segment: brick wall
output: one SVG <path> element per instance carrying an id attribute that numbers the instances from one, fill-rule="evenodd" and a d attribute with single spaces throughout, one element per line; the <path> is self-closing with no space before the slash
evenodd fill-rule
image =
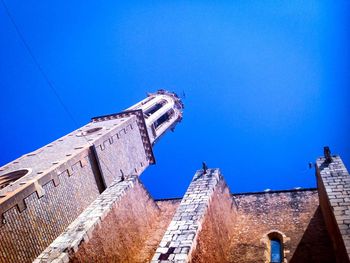
<path id="1" fill-rule="evenodd" d="M 324 215 L 325 220 L 329 234 L 332 240 L 333 246 L 337 256 L 337 262 L 349 262 L 350 244 L 350 177 L 347 170 L 339 156 L 332 156 L 333 161 L 329 163 L 326 162 L 325 158 L 319 158 L 316 163 L 316 173 L 320 199 L 320 206 Z"/>
<path id="2" fill-rule="evenodd" d="M 283 245 L 283 262 L 302 263 L 317 262 L 334 263 L 336 259 L 319 204 L 317 189 L 310 189 L 240 194 L 231 196 L 223 178 L 217 170 L 212 170 L 206 175 L 202 175 L 200 170 L 196 173 L 153 257 L 152 262 L 238 262 L 247 263 L 270 262 L 270 238 L 278 235 Z"/>
<path id="3" fill-rule="evenodd" d="M 18 205 L 12 207 L 3 213 L 3 224 L 0 228 L 0 262 L 6 263 L 11 262 L 30 262 L 54 239 L 100 194 L 96 184 L 93 172 L 93 168 L 88 161 L 72 166 L 73 167 L 57 175 L 55 181 L 51 180 L 39 187 L 40 191 L 35 191 L 23 199 L 18 200 L 21 204 L 21 212 Z M 88 155 L 84 159 L 88 159 Z"/>
<path id="4" fill-rule="evenodd" d="M 132 174 L 135 175 L 139 175 L 150 165 L 143 144 L 142 138 L 137 122 L 137 118 L 134 116 L 125 121 L 116 128 L 95 141 L 97 158 L 103 175 L 106 186 L 108 186 L 116 179 L 120 179 L 122 175 L 127 176 Z"/>

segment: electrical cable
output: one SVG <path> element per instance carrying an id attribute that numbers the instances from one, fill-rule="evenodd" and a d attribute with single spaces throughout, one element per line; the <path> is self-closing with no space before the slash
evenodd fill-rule
<path id="1" fill-rule="evenodd" d="M 24 37 L 9 9 L 4 0 L 0 0 L 2 4 L 9 19 L 14 27 L 16 32 L 32 60 L 44 79 L 47 84 L 59 102 L 66 113 L 74 124 L 79 127 L 79 126 L 73 115 L 71 113 L 59 95 L 57 91 L 52 82 L 47 75 L 37 59 L 36 58 L 32 50 L 27 42 Z M 90 146 L 94 145 L 87 139 L 83 133 L 82 134 L 82 135 Z M 109 172 L 113 174 L 109 169 L 107 165 L 103 162 L 102 158 L 101 161 Z"/>

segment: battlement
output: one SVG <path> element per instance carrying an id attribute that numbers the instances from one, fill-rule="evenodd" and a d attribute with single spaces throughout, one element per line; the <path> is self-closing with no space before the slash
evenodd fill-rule
<path id="1" fill-rule="evenodd" d="M 23 176 L 5 186 L 0 192 L 0 211 L 1 219 L 0 247 L 3 252 L 0 256 L 0 262 L 9 262 L 28 261 L 36 256 L 56 237 L 93 201 L 116 179 L 126 178 L 130 175 L 140 175 L 149 164 L 154 163 L 152 148 L 147 136 L 144 123 L 134 113 L 129 114 L 121 114 L 113 119 L 92 122 L 73 132 L 36 151 L 25 155 L 1 168 L 0 178 L 19 170 L 29 170 Z M 51 224 L 47 225 L 47 220 L 51 220 Z M 38 227 L 44 224 L 48 227 Z M 21 233 L 25 231 L 25 235 Z"/>
<path id="2" fill-rule="evenodd" d="M 143 122 L 136 118 L 131 114 L 119 114 L 117 118 L 103 124 L 96 122 L 91 123 L 31 153 L 25 155 L 1 168 L 0 174 L 0 178 L 7 174 L 20 170 L 29 171 L 20 178 L 0 190 L 0 215 L 2 216 L 8 210 L 16 206 L 21 213 L 26 207 L 24 199 L 35 192 L 39 198 L 44 195 L 43 186 L 52 181 L 56 187 L 60 184 L 60 175 L 65 173 L 70 176 L 74 174 L 78 169 L 83 168 L 89 163 L 94 163 L 90 173 L 100 177 L 98 164 L 103 167 L 107 178 L 109 172 L 104 165 L 104 163 L 97 163 L 97 153 L 105 151 L 107 147 L 111 146 L 132 130 L 141 126 L 144 133 L 140 132 L 145 153 L 147 157 L 143 162 L 128 170 L 118 169 L 123 171 L 124 174 L 133 173 L 140 173 L 148 163 L 154 163 L 154 159 L 151 145 L 147 137 L 147 133 Z M 99 178 L 99 188 L 104 188 L 107 186 L 101 186 L 106 178 Z"/>

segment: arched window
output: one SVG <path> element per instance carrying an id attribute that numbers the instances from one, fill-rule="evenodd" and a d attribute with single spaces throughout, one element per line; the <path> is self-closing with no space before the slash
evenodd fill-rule
<path id="1" fill-rule="evenodd" d="M 282 261 L 283 256 L 282 255 L 282 245 L 280 240 L 276 238 L 272 238 L 271 240 L 270 238 L 270 262 L 273 263 L 281 263 Z"/>
<path id="2" fill-rule="evenodd" d="M 265 249 L 264 256 L 265 258 L 264 263 L 278 263 L 287 262 L 286 259 L 286 254 L 289 253 L 289 244 L 290 238 L 288 237 L 283 233 L 278 230 L 272 230 L 265 234 L 261 240 L 264 245 Z"/>

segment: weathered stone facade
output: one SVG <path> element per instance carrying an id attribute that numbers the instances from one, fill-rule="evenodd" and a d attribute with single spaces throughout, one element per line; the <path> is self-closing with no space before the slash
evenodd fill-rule
<path id="1" fill-rule="evenodd" d="M 328 148 L 324 157 L 317 160 L 316 165 L 317 189 L 305 189 L 236 194 L 232 195 L 219 169 L 204 169 L 197 171 L 183 198 L 155 201 L 149 194 L 138 177 L 149 165 L 155 163 L 152 146 L 167 130 L 172 129 L 181 120 L 183 105 L 176 94 L 161 90 L 120 113 L 96 117 L 85 126 L 59 139 L 0 168 L 0 262 L 102 262 L 183 263 L 232 262 L 247 263 L 288 262 L 295 263 L 318 262 L 324 263 L 349 262 L 350 244 L 350 177 L 339 156 L 331 156 Z M 272 253 L 278 253 L 278 259 L 272 259 Z M 280 250 L 273 249 L 273 244 L 278 244 Z"/>
<path id="2" fill-rule="evenodd" d="M 231 241 L 230 258 L 230 262 L 270 262 L 269 239 L 269 235 L 275 233 L 279 234 L 283 245 L 283 252 L 284 262 L 326 262 L 330 263 L 335 261 L 333 249 L 324 222 L 318 203 L 318 194 L 316 189 L 299 190 L 240 194 L 233 196 L 236 204 L 236 219 L 232 227 L 236 236 Z"/>
<path id="3" fill-rule="evenodd" d="M 135 262 L 143 248 L 148 237 L 157 225 L 161 210 L 143 187 L 136 176 L 134 176 L 122 182 L 116 181 L 93 202 L 53 243 L 37 258 L 35 262 L 59 261 L 64 262 L 69 260 L 73 262 Z M 147 258 L 153 255 L 142 255 Z M 151 249 L 148 253 L 152 253 Z"/>
<path id="4" fill-rule="evenodd" d="M 280 237 L 283 249 L 282 253 L 283 257 L 282 262 L 322 262 L 327 263 L 336 262 L 335 253 L 319 205 L 317 189 L 305 189 L 284 191 L 238 194 L 230 195 L 223 177 L 218 170 L 214 181 L 209 180 L 210 176 L 201 176 L 201 169 L 196 174 L 162 240 L 151 262 L 235 262 L 252 263 L 259 262 L 263 263 L 270 262 L 270 237 Z M 199 206 L 198 201 L 204 209 L 195 209 Z M 198 177 L 203 181 L 197 183 Z M 189 234 L 187 229 L 193 230 Z"/>

